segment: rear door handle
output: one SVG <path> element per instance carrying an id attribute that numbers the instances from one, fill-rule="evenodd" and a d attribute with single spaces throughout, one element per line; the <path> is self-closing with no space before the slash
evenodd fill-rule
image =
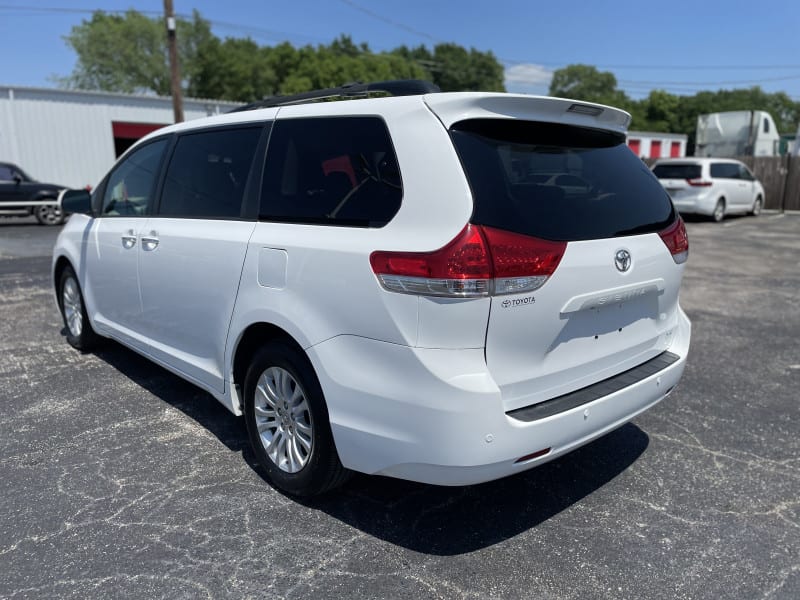
<path id="1" fill-rule="evenodd" d="M 142 236 L 141 239 L 142 243 L 142 247 L 144 251 L 152 251 L 156 249 L 159 244 L 159 240 L 157 236 L 157 232 L 152 231 L 146 236 Z"/>
<path id="2" fill-rule="evenodd" d="M 121 240 L 122 238 L 122 244 L 125 249 L 132 249 L 136 244 L 136 237 L 132 229 L 126 232 L 126 234 L 122 235 Z"/>

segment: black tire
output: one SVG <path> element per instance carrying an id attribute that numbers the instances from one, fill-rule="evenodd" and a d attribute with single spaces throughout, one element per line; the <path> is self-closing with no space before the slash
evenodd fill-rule
<path id="1" fill-rule="evenodd" d="M 254 355 L 247 372 L 244 384 L 244 415 L 250 441 L 258 461 L 263 467 L 270 482 L 279 489 L 296 496 L 311 496 L 320 494 L 343 484 L 350 477 L 350 472 L 342 466 L 336 450 L 330 426 L 328 412 L 321 387 L 312 366 L 304 353 L 294 345 L 286 341 L 276 340 L 266 344 Z M 271 408 L 288 394 L 274 394 L 279 386 L 274 376 L 284 377 L 287 373 L 291 378 L 282 380 L 292 393 L 293 399 L 298 395 L 305 401 L 291 400 L 299 403 L 297 413 L 285 401 L 281 414 Z M 309 428 L 310 448 L 301 447 L 300 440 Z M 292 443 L 298 462 L 289 465 Z M 275 459 L 268 453 L 268 448 L 277 455 Z M 259 423 L 264 430 L 263 437 L 259 430 Z M 269 388 L 272 395 L 264 393 Z"/>
<path id="2" fill-rule="evenodd" d="M 58 299 L 62 317 L 65 327 L 67 342 L 75 348 L 85 352 L 95 347 L 101 339 L 93 330 L 88 318 L 82 293 L 76 274 L 71 266 L 66 266 L 61 273 L 58 289 Z M 80 315 L 80 326 L 76 327 L 77 315 Z"/>
<path id="3" fill-rule="evenodd" d="M 720 222 L 724 219 L 725 213 L 725 199 L 719 199 L 712 214 L 711 218 L 716 222 Z"/>
<path id="4" fill-rule="evenodd" d="M 760 195 L 756 197 L 753 206 L 749 214 L 753 216 L 759 216 L 762 210 L 763 206 L 763 200 Z"/>
<path id="5" fill-rule="evenodd" d="M 64 214 L 59 205 L 54 202 L 54 204 L 34 207 L 33 212 L 35 217 L 40 224 L 50 226 L 61 225 L 64 221 Z"/>

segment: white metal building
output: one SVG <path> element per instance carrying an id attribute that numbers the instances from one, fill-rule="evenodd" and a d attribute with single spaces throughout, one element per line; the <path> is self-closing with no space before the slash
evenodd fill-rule
<path id="1" fill-rule="evenodd" d="M 10 86 L 0 85 L 0 160 L 17 164 L 35 180 L 76 188 L 96 185 L 113 164 L 118 156 L 138 139 L 159 127 L 174 123 L 171 98 L 167 97 Z M 240 104 L 214 100 L 184 99 L 184 119 L 189 120 L 227 111 Z"/>
<path id="2" fill-rule="evenodd" d="M 676 157 L 681 158 L 686 156 L 686 151 L 688 136 L 684 134 L 680 134 L 656 132 L 649 132 L 629 131 L 627 135 L 627 143 L 633 153 L 642 158 L 659 158 Z"/>

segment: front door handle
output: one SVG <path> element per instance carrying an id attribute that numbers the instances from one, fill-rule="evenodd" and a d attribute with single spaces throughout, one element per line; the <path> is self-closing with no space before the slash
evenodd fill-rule
<path id="1" fill-rule="evenodd" d="M 135 246 L 136 242 L 136 237 L 133 230 L 129 230 L 121 237 L 122 241 L 123 248 L 127 249 L 131 249 Z"/>
<path id="2" fill-rule="evenodd" d="M 142 243 L 142 247 L 144 251 L 152 251 L 156 249 L 159 244 L 159 240 L 157 236 L 157 232 L 152 231 L 146 236 L 142 236 L 141 239 Z"/>

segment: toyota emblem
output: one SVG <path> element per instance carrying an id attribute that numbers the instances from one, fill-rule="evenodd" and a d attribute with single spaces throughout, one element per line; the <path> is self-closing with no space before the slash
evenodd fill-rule
<path id="1" fill-rule="evenodd" d="M 615 265 L 620 272 L 624 272 L 628 271 L 631 265 L 631 257 L 630 252 L 624 249 L 621 249 L 616 252 L 614 259 Z"/>

